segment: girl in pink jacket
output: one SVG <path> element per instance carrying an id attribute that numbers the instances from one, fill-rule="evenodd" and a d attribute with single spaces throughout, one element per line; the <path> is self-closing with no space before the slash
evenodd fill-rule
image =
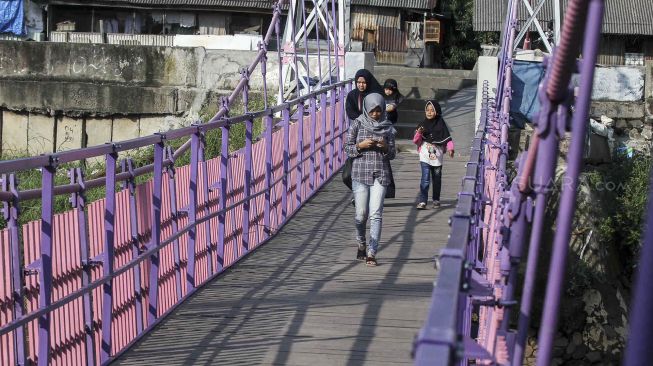
<path id="1" fill-rule="evenodd" d="M 425 111 L 425 120 L 418 125 L 413 141 L 418 147 L 421 170 L 421 175 L 419 201 L 416 209 L 425 209 L 428 201 L 428 191 L 431 177 L 433 181 L 433 208 L 440 207 L 440 200 L 442 168 L 444 154 L 448 152 L 451 158 L 454 156 L 454 144 L 448 128 L 442 116 L 442 109 L 438 102 L 434 100 L 430 100 L 426 102 Z"/>

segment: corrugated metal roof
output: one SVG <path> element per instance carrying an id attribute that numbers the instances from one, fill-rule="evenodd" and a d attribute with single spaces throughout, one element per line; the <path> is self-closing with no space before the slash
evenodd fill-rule
<path id="1" fill-rule="evenodd" d="M 413 9 L 428 10 L 432 9 L 436 6 L 437 0 L 351 0 L 351 5 L 371 6 L 376 7 L 383 7 L 400 8 Z"/>
<path id="2" fill-rule="evenodd" d="M 653 35 L 653 0 L 606 0 L 603 28 L 603 33 L 614 34 Z M 504 25 L 506 13 L 507 1 L 497 0 L 475 0 L 475 4 L 473 24 L 475 31 L 501 31 Z M 538 15 L 539 22 L 548 21 L 553 22 L 553 1 L 545 0 L 546 2 Z M 521 23 L 526 21 L 528 13 L 524 5 L 520 1 L 519 18 Z M 562 19 L 569 0 L 561 0 Z"/>
<path id="3" fill-rule="evenodd" d="M 240 8 L 272 9 L 277 0 L 90 0 L 86 1 L 74 0 L 51 0 L 50 3 L 55 4 L 86 5 L 95 5 L 99 4 L 120 7 L 174 7 L 201 8 L 221 7 Z"/>

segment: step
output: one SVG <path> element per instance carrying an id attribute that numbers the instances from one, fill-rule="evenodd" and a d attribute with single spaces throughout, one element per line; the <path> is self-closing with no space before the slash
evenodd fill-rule
<path id="1" fill-rule="evenodd" d="M 430 99 L 424 99 L 410 98 L 411 97 L 403 99 L 405 100 L 399 105 L 399 109 L 400 113 L 403 111 L 418 111 L 423 113 L 427 102 Z M 442 98 L 434 98 L 442 103 L 449 96 L 449 92 L 444 92 L 443 90 L 442 94 Z"/>
<path id="2" fill-rule="evenodd" d="M 435 77 L 439 76 L 448 77 L 453 77 L 473 79 L 477 79 L 477 72 L 474 70 L 441 69 L 421 68 L 414 68 L 397 65 L 376 65 L 374 68 L 374 75 L 405 75 L 414 76 Z"/>
<path id="3" fill-rule="evenodd" d="M 397 82 L 400 92 L 408 88 L 417 87 L 437 89 L 458 90 L 464 87 L 474 85 L 476 84 L 476 79 L 449 77 L 430 77 L 420 76 L 402 75 L 393 77 Z M 388 77 L 387 75 L 377 74 L 375 76 L 380 83 L 383 83 Z"/>
<path id="4" fill-rule="evenodd" d="M 416 124 L 410 123 L 397 122 L 394 126 L 394 127 L 397 131 L 397 133 L 395 137 L 397 139 L 407 139 L 412 141 L 413 136 L 414 138 Z"/>
<path id="5" fill-rule="evenodd" d="M 399 109 L 398 122 L 399 123 L 412 125 L 414 129 L 417 125 L 417 124 L 423 121 L 425 117 L 425 113 L 423 111 L 407 110 L 403 110 Z"/>
<path id="6" fill-rule="evenodd" d="M 468 79 L 450 79 L 440 78 L 430 79 L 408 78 L 399 78 L 397 79 L 399 91 L 406 97 L 414 99 L 432 99 L 441 100 L 449 97 L 459 90 L 467 87 L 476 85 L 476 80 Z"/>

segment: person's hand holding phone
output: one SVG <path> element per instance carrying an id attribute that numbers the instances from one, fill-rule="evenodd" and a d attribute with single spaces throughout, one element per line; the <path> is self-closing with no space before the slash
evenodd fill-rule
<path id="1" fill-rule="evenodd" d="M 387 151 L 387 144 L 385 140 L 385 139 L 382 138 L 376 141 L 376 147 L 377 147 L 383 151 L 383 152 Z"/>
<path id="2" fill-rule="evenodd" d="M 359 150 L 368 149 L 376 145 L 376 143 L 374 140 L 370 139 L 365 139 L 357 144 L 357 147 Z"/>

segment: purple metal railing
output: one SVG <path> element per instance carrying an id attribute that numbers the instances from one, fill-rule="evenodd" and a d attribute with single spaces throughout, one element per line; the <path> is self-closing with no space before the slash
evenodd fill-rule
<path id="1" fill-rule="evenodd" d="M 538 338 L 537 366 L 545 366 L 551 363 L 567 256 L 585 140 L 595 66 L 604 9 L 604 0 L 570 0 L 566 13 L 561 41 L 550 58 L 545 59 L 546 76 L 539 90 L 541 106 L 538 118 L 533 121 L 534 131 L 528 150 L 514 161 L 518 174 L 511 182 L 506 171 L 510 111 L 513 45 L 516 27 L 518 0 L 511 0 L 509 4 L 500 63 L 496 97 L 489 99 L 487 81 L 483 86 L 483 95 L 481 119 L 455 211 L 450 221 L 451 231 L 447 245 L 437 258 L 440 271 L 426 322 L 415 340 L 414 351 L 416 365 L 463 365 L 472 360 L 479 364 L 522 365 L 530 323 L 538 257 L 544 229 L 546 209 L 553 185 L 559 150 L 559 142 L 567 130 L 571 130 L 571 142 L 560 200 L 541 323 Z M 653 304 L 652 289 L 639 280 L 633 314 L 642 320 L 635 320 L 626 359 L 628 364 L 645 364 L 650 358 L 650 309 Z M 653 260 L 653 237 L 648 229 L 643 251 L 640 276 L 649 277 Z M 515 298 L 518 267 L 525 258 L 527 262 L 521 298 Z M 519 307 L 519 319 L 516 331 L 509 328 L 510 314 Z M 569 84 L 573 73 L 580 73 L 580 84 L 576 96 Z M 478 326 L 472 335 L 472 313 L 478 314 Z M 582 43 L 583 58 L 578 69 L 576 58 Z M 568 115 L 573 104 L 574 109 L 571 124 Z"/>
<path id="2" fill-rule="evenodd" d="M 106 364 L 126 350 L 201 286 L 272 237 L 297 211 L 344 163 L 343 138 L 349 124 L 344 112 L 344 99 L 351 86 L 351 80 L 322 84 L 283 104 L 271 107 L 267 103 L 267 45 L 274 35 L 280 40 L 281 1 L 275 7 L 271 24 L 252 64 L 243 70 L 241 80 L 230 96 L 222 100 L 221 108 L 209 122 L 150 136 L 88 148 L 11 161 L 0 161 L 1 192 L 7 228 L 0 232 L 0 364 L 5 365 L 81 365 Z M 55 179 L 65 163 L 74 163 L 94 157 L 105 157 L 106 176 L 86 181 L 81 168 L 69 169 L 70 184 L 55 185 Z M 265 110 L 249 111 L 249 78 L 258 69 L 263 77 Z M 41 198 L 42 208 L 41 219 L 19 226 L 21 201 Z M 16 173 L 35 169 L 41 170 L 42 184 L 40 189 L 21 190 Z M 120 154 L 152 146 L 153 164 L 136 168 L 130 158 L 119 159 Z M 230 129 L 239 122 L 245 125 L 245 146 L 236 152 L 229 152 Z M 206 133 L 222 130 L 221 152 L 217 157 L 206 157 Z M 329 68 L 334 62 L 338 73 L 344 60 L 340 45 L 329 45 Z M 54 214 L 55 196 L 70 194 L 71 211 Z M 88 203 L 85 196 L 88 190 L 104 186 L 105 198 Z M 229 118 L 229 111 L 238 96 L 242 97 L 245 114 Z M 265 129 L 258 141 L 253 133 L 254 122 L 260 119 Z M 168 144 L 168 140 L 189 138 L 176 152 Z M 190 165 L 176 166 L 174 162 L 190 150 Z M 152 172 L 153 178 L 141 184 L 135 184 L 135 177 Z M 337 22 L 334 11 L 326 16 L 336 35 Z M 284 92 L 283 79 L 279 91 Z"/>

